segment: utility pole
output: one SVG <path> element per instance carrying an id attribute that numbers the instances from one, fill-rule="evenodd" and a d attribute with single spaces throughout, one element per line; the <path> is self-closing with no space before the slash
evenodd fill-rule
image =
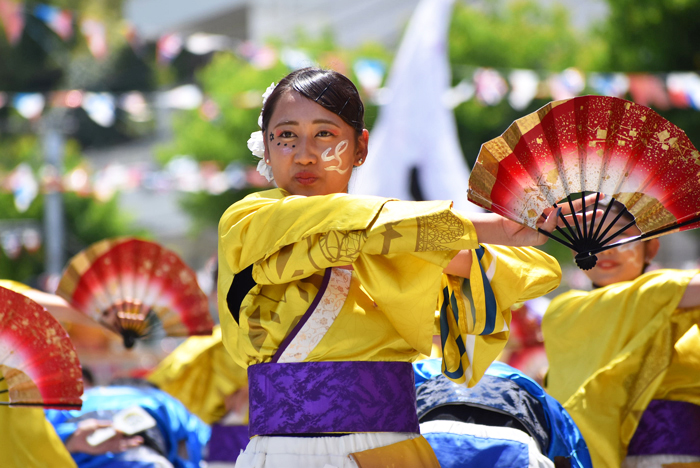
<path id="1" fill-rule="evenodd" d="M 50 289 L 54 289 L 64 266 L 64 256 L 65 234 L 63 201 L 61 189 L 61 180 L 63 172 L 63 163 L 65 148 L 64 125 L 65 109 L 51 109 L 44 119 L 44 125 L 42 133 L 42 144 L 44 153 L 46 181 L 44 200 L 45 262 L 46 286 Z"/>

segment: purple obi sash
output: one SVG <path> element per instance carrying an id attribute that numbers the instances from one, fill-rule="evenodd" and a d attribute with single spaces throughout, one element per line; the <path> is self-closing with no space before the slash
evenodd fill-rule
<path id="1" fill-rule="evenodd" d="M 241 451 L 245 449 L 249 441 L 248 426 L 243 425 L 233 426 L 227 426 L 214 423 L 211 427 L 211 437 L 208 446 L 208 455 L 204 458 L 208 461 L 226 461 L 235 462 Z"/>
<path id="2" fill-rule="evenodd" d="M 283 435 L 329 433 L 380 432 L 406 432 L 419 433 L 413 367 L 408 362 L 387 362 L 345 361 L 339 362 L 265 363 L 249 366 L 248 371 L 250 408 L 249 413 L 249 432 L 251 437 L 258 435 Z"/>
<path id="3" fill-rule="evenodd" d="M 700 456 L 700 406 L 688 402 L 664 400 L 652 400 L 642 415 L 640 422 L 630 442 L 627 455 L 653 455 L 664 454 Z"/>

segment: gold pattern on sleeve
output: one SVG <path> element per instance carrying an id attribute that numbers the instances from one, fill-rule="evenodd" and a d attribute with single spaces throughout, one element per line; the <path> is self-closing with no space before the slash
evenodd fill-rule
<path id="1" fill-rule="evenodd" d="M 391 223 L 386 223 L 385 227 L 385 232 L 381 233 L 384 239 L 381 255 L 385 255 L 389 253 L 391 241 L 395 239 L 403 237 L 399 232 L 394 229 L 394 226 L 398 225 L 401 222 L 399 221 Z"/>
<path id="2" fill-rule="evenodd" d="M 442 212 L 426 216 L 417 217 L 417 227 L 418 231 L 415 252 L 431 251 L 442 251 L 451 249 L 445 245 L 459 240 L 464 234 L 464 224 L 457 216 L 450 211 L 442 211 Z"/>
<path id="3" fill-rule="evenodd" d="M 363 241 L 367 238 L 364 231 L 330 231 L 319 237 L 319 244 L 322 254 L 329 262 L 336 263 L 351 263 L 356 259 L 360 252 Z"/>
<path id="4" fill-rule="evenodd" d="M 251 343 L 256 350 L 256 351 L 260 351 L 264 342 L 268 335 L 268 333 L 261 325 L 261 316 L 260 307 L 258 306 L 248 319 L 249 333 L 248 333 Z"/>

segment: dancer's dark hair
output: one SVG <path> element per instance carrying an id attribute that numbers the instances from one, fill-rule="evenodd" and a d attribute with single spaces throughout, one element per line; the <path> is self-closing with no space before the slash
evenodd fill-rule
<path id="1" fill-rule="evenodd" d="M 266 102 L 262 113 L 263 131 L 266 130 L 278 100 L 287 92 L 293 90 L 339 116 L 356 131 L 357 135 L 361 135 L 364 128 L 364 106 L 361 100 L 357 89 L 350 79 L 335 71 L 313 67 L 308 67 L 294 71 L 282 79 L 268 98 Z"/>

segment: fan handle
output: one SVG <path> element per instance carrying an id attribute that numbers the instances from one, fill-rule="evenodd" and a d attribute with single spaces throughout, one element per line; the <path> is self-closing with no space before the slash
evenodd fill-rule
<path id="1" fill-rule="evenodd" d="M 538 228 L 539 232 L 576 252 L 575 259 L 576 264 L 583 270 L 589 270 L 597 264 L 597 253 L 629 243 L 653 237 L 700 221 L 700 215 L 681 223 L 669 226 L 612 244 L 613 240 L 629 228 L 635 225 L 634 217 L 623 204 L 618 204 L 621 208 L 603 231 L 601 230 L 611 212 L 612 207 L 616 200 L 612 197 L 601 218 L 597 220 L 597 211 L 603 194 L 595 192 L 596 196 L 590 223 L 585 218 L 579 223 L 578 218 L 574 216 L 574 226 L 571 225 L 560 211 L 559 216 L 566 228 L 556 226 L 555 230 L 560 236 L 555 235 Z M 573 196 L 581 194 L 582 206 L 580 212 L 586 212 L 586 205 L 585 201 L 586 191 L 575 194 L 569 194 L 565 200 L 569 205 L 571 214 L 575 212 L 573 205 Z M 632 217 L 632 221 L 608 235 L 616 222 L 626 214 Z M 556 202 L 554 208 L 559 207 Z"/>

